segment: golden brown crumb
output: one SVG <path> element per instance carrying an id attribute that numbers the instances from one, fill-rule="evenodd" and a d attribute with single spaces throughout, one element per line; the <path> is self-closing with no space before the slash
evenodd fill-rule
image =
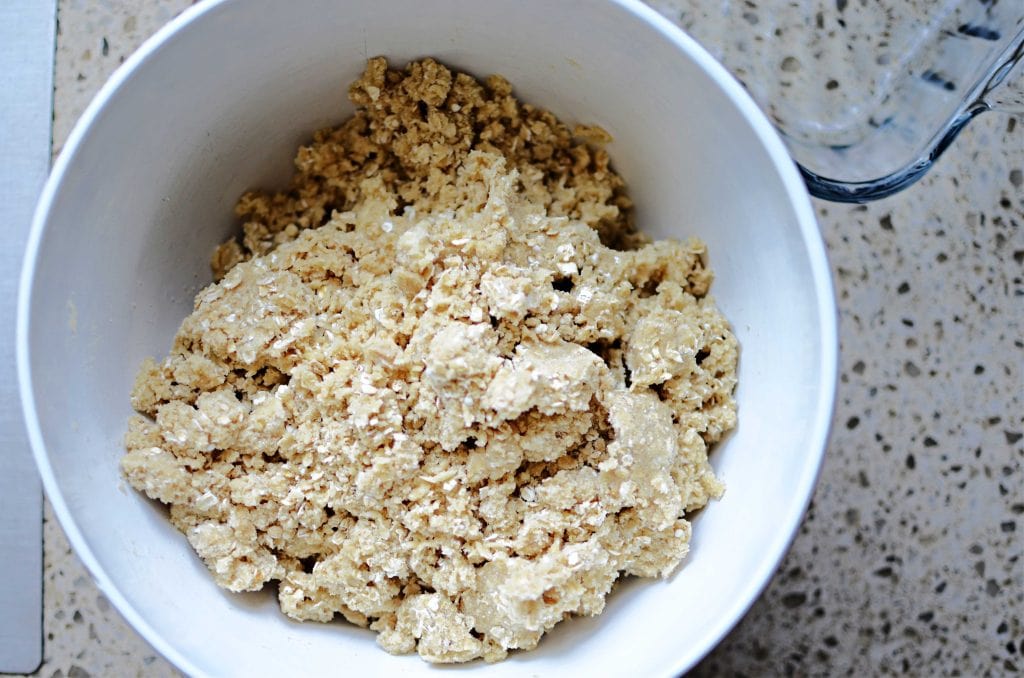
<path id="1" fill-rule="evenodd" d="M 364 200 L 360 182 L 376 176 L 401 205 L 412 205 L 420 213 L 428 213 L 451 204 L 454 173 L 472 149 L 502 154 L 519 173 L 519 182 L 530 200 L 543 205 L 551 215 L 581 220 L 599 231 L 606 243 L 622 248 L 632 248 L 644 242 L 631 228 L 629 200 L 605 150 L 588 148 L 584 141 L 600 143 L 611 139 L 600 127 L 579 125 L 574 132 L 548 112 L 514 99 L 510 84 L 499 76 L 491 76 L 483 84 L 466 74 L 455 74 L 431 59 L 412 63 L 405 71 L 389 70 L 384 58 L 371 59 L 363 76 L 348 89 L 351 100 L 359 107 L 354 116 L 337 128 L 318 131 L 310 144 L 299 149 L 295 162 L 297 171 L 287 190 L 275 193 L 252 191 L 242 197 L 235 210 L 244 223 L 241 242 L 231 241 L 217 251 L 211 265 L 218 280 L 237 262 L 265 253 L 281 243 L 295 238 L 300 230 L 325 224 L 333 211 L 349 211 Z"/>
<path id="2" fill-rule="evenodd" d="M 427 59 L 398 73 L 376 58 L 350 92 L 361 111 L 337 130 L 322 132 L 297 157 L 298 174 L 286 194 L 246 194 L 239 203 L 245 238 L 222 245 L 212 261 L 220 280 L 200 292 L 165 361 L 142 365 L 133 393 L 123 472 L 134 487 L 171 506 L 171 521 L 184 533 L 220 585 L 234 591 L 255 590 L 276 579 L 282 611 L 295 619 L 327 621 L 338 615 L 379 632 L 379 644 L 395 654 L 416 651 L 429 662 L 500 661 L 510 649 L 534 647 L 547 630 L 571 614 L 597 615 L 619 575 L 666 576 L 687 553 L 691 527 L 685 516 L 723 491 L 707 461 L 707 449 L 735 424 L 736 340 L 707 293 L 711 279 L 699 241 L 643 243 L 640 236 L 608 237 L 627 228 L 621 180 L 608 169 L 607 155 L 573 143 L 568 129 L 549 114 L 514 100 L 508 83 L 494 76 L 483 85 Z"/>

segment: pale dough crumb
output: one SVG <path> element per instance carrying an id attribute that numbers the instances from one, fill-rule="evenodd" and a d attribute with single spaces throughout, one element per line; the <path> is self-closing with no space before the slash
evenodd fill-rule
<path id="1" fill-rule="evenodd" d="M 571 614 L 596 615 L 619 575 L 667 576 L 687 553 L 691 527 L 685 516 L 723 492 L 707 460 L 707 449 L 735 425 L 736 340 L 707 293 L 711 279 L 702 242 L 648 243 L 629 227 L 629 202 L 604 153 L 573 141 L 573 133 L 548 113 L 515 101 L 508 83 L 494 75 L 483 84 L 427 59 L 396 72 L 378 57 L 349 91 L 360 112 L 339 128 L 321 132 L 295 159 L 299 172 L 286 193 L 249 193 L 238 203 L 245 236 L 220 247 L 211 262 L 219 281 L 200 292 L 165 361 L 143 363 L 134 390 L 122 470 L 132 486 L 163 503 L 220 585 L 233 591 L 256 590 L 276 579 L 282 611 L 299 620 L 329 621 L 337 615 L 377 631 L 380 644 L 391 653 L 417 652 L 430 662 L 498 661 L 512 649 L 533 649 L 546 631 Z M 597 127 L 578 127 L 575 134 L 606 141 Z"/>

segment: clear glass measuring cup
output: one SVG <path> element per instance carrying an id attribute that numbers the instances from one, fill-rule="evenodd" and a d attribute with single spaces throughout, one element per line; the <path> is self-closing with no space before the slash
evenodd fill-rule
<path id="1" fill-rule="evenodd" d="M 732 71 L 776 124 L 803 173 L 812 195 L 837 201 L 866 202 L 893 194 L 918 180 L 974 116 L 992 110 L 1024 114 L 1024 0 L 648 0 L 653 7 L 688 31 Z"/>

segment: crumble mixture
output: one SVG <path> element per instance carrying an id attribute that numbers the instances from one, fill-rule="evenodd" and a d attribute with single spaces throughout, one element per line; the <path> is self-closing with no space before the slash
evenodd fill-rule
<path id="1" fill-rule="evenodd" d="M 393 71 L 378 57 L 349 91 L 360 110 L 339 128 L 320 132 L 296 157 L 297 174 L 285 193 L 247 193 L 237 205 L 245 236 L 220 246 L 212 263 L 218 281 L 199 293 L 164 362 L 145 361 L 137 379 L 122 468 L 132 486 L 170 507 L 170 518 L 201 556 L 218 584 L 233 591 L 257 590 L 276 580 L 281 609 L 294 619 L 327 622 L 337 615 L 378 632 L 378 642 L 391 653 L 417 652 L 430 662 L 498 661 L 514 648 L 532 649 L 547 630 L 572 614 L 595 615 L 619 575 L 668 576 L 686 554 L 691 531 L 686 516 L 723 492 L 707 461 L 707 449 L 735 424 L 736 340 L 707 293 L 711 280 L 699 240 L 648 242 L 629 225 L 629 201 L 603 150 L 586 145 L 603 141 L 599 128 L 570 130 L 547 112 L 516 101 L 507 82 L 494 75 L 482 84 L 427 59 Z"/>

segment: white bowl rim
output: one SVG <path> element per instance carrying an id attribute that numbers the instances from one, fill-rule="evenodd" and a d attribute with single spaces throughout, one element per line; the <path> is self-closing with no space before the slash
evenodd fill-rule
<path id="1" fill-rule="evenodd" d="M 748 123 L 767 152 L 781 178 L 799 223 L 799 227 L 807 252 L 817 298 L 822 347 L 819 388 L 823 396 L 812 416 L 811 453 L 798 479 L 792 501 L 779 512 L 777 524 L 783 527 L 765 552 L 754 577 L 748 579 L 729 612 L 707 627 L 702 638 L 693 639 L 671 668 L 671 675 L 682 675 L 712 650 L 749 610 L 768 584 L 792 544 L 817 482 L 831 430 L 838 373 L 839 346 L 837 308 L 827 253 L 805 185 L 778 133 L 748 93 L 701 45 L 662 15 L 639 0 L 605 0 L 637 16 L 686 55 L 716 83 Z M 60 490 L 44 443 L 33 394 L 29 339 L 32 293 L 39 248 L 55 198 L 67 170 L 93 125 L 112 99 L 142 64 L 153 57 L 178 33 L 213 10 L 237 0 L 205 0 L 186 9 L 151 36 L 115 72 L 97 93 L 73 128 L 54 165 L 39 198 L 30 229 L 19 283 L 16 325 L 16 363 L 22 409 L 30 445 L 47 496 L 67 539 L 99 588 L 122 616 L 154 649 L 187 675 L 198 676 L 206 674 L 153 628 L 120 591 L 101 565 L 86 541 Z"/>

